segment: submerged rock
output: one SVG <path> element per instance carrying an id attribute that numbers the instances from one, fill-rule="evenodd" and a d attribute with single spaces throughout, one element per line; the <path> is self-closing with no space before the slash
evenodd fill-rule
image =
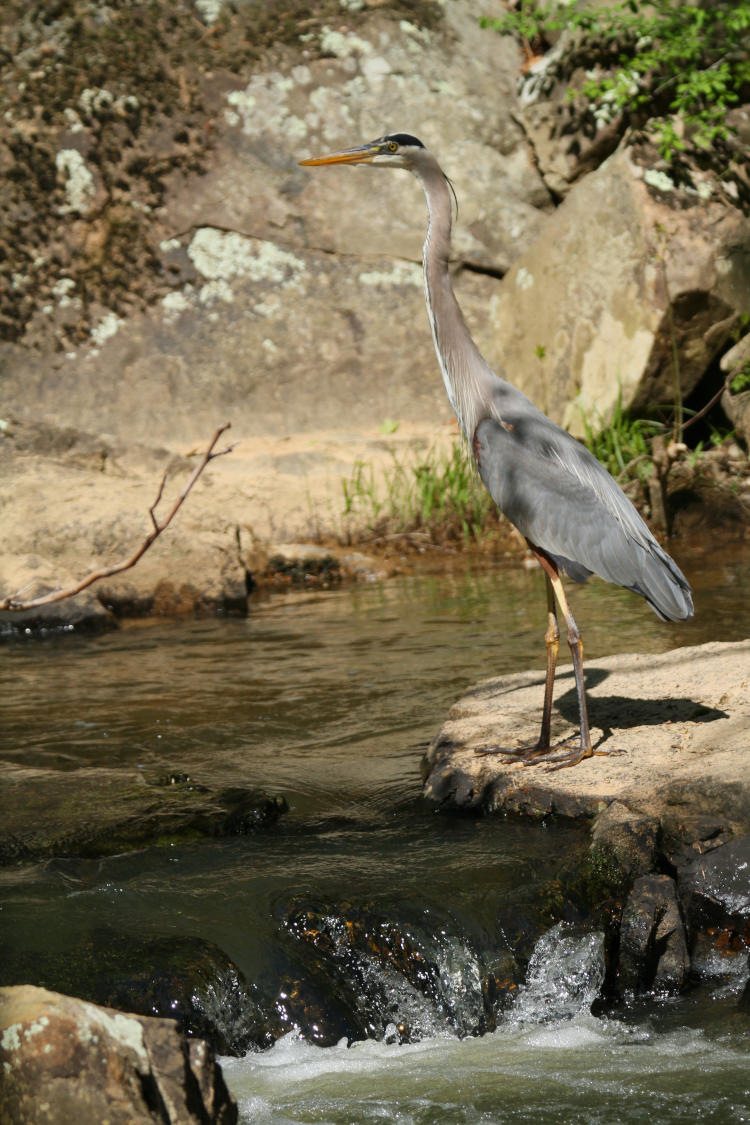
<path id="1" fill-rule="evenodd" d="M 82 945 L 70 947 L 59 955 L 0 950 L 0 985 L 12 985 L 30 982 L 55 992 L 60 992 L 120 1011 L 175 1020 L 181 1032 L 192 1038 L 204 1039 L 214 1051 L 223 1055 L 241 1055 L 249 1049 L 269 1046 L 277 1036 L 269 1030 L 267 1015 L 261 1005 L 257 988 L 248 982 L 242 972 L 218 945 L 197 937 L 176 935 L 146 939 L 102 929 L 89 934 Z"/>
<path id="2" fill-rule="evenodd" d="M 247 835 L 273 825 L 287 808 L 284 798 L 240 787 L 215 790 L 195 783 L 186 775 L 147 776 L 140 771 L 83 768 L 69 772 L 7 765 L 0 769 L 2 784 L 0 804 L 0 862 L 61 856 L 100 856 L 130 849 L 207 837 Z"/>
<path id="3" fill-rule="evenodd" d="M 209 1046 L 201 1040 L 186 1041 L 173 1021 L 124 1014 L 39 988 L 24 986 L 0 990 L 0 1059 L 3 1065 L 3 1081 L 0 1087 L 0 1116 L 7 1125 L 68 1125 L 75 1121 L 127 1125 L 134 1122 L 162 1125 L 235 1125 L 238 1111 Z"/>

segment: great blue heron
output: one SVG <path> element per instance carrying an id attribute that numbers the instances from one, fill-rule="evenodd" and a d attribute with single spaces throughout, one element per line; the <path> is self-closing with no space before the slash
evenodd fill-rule
<path id="1" fill-rule="evenodd" d="M 515 750 L 490 748 L 529 763 L 542 758 L 555 770 L 607 751 L 593 749 L 589 726 L 584 685 L 582 641 L 560 580 L 560 569 L 575 581 L 584 582 L 592 573 L 642 595 L 662 620 L 684 620 L 694 613 L 689 585 L 674 561 L 666 554 L 614 479 L 584 446 L 540 412 L 523 393 L 493 372 L 480 353 L 467 328 L 451 284 L 449 261 L 452 213 L 451 186 L 433 154 L 414 136 L 396 132 L 355 148 L 301 161 L 301 165 L 362 164 L 402 169 L 413 172 L 425 192 L 429 219 L 423 255 L 426 304 L 435 346 L 447 393 L 482 480 L 500 510 L 519 529 L 545 573 L 547 586 L 546 675 L 541 733 L 537 744 Z M 562 754 L 550 745 L 551 710 L 559 639 L 556 603 L 565 618 L 573 662 L 580 719 L 580 744 Z"/>

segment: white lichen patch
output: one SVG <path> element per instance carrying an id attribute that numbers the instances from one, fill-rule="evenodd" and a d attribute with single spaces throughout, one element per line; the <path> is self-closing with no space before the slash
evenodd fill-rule
<path id="1" fill-rule="evenodd" d="M 369 55 L 374 51 L 371 43 L 352 33 L 347 33 L 325 26 L 321 29 L 320 40 L 320 46 L 325 53 L 331 54 L 340 59 L 345 59 L 358 55 Z"/>
<path id="2" fill-rule="evenodd" d="M 231 303 L 234 301 L 234 294 L 232 288 L 226 280 L 222 279 L 216 279 L 201 287 L 198 293 L 199 301 L 203 304 L 213 304 L 218 302 Z"/>
<path id="3" fill-rule="evenodd" d="M 19 1023 L 12 1024 L 5 1028 L 0 1039 L 0 1047 L 3 1051 L 8 1052 L 15 1051 L 19 1049 L 21 1045 L 20 1031 L 23 1025 Z"/>
<path id="4" fill-rule="evenodd" d="M 526 290 L 534 286 L 534 278 L 529 270 L 522 266 L 518 270 L 516 275 L 515 282 L 517 289 Z"/>
<path id="5" fill-rule="evenodd" d="M 308 120 L 322 138 L 335 143 L 344 129 L 353 128 L 354 122 L 349 109 L 352 83 L 347 83 L 345 91 L 325 86 L 321 86 L 312 91 L 309 98 Z"/>
<path id="6" fill-rule="evenodd" d="M 371 56 L 363 59 L 362 66 L 362 73 L 366 80 L 371 84 L 377 84 L 383 80 L 387 75 L 391 73 L 391 67 L 387 60 L 381 56 Z"/>
<path id="7" fill-rule="evenodd" d="M 56 167 L 59 175 L 64 180 L 65 194 L 65 202 L 57 209 L 60 214 L 76 213 L 84 214 L 88 211 L 95 192 L 95 185 L 94 178 L 87 166 L 81 153 L 74 149 L 63 149 L 56 154 Z"/>
<path id="8" fill-rule="evenodd" d="M 98 322 L 93 328 L 91 332 L 91 339 L 97 349 L 107 340 L 114 336 L 123 324 L 123 320 L 112 311 L 108 311 Z"/>
<path id="9" fill-rule="evenodd" d="M 283 288 L 289 288 L 295 284 L 305 269 L 305 262 L 271 242 L 249 238 L 234 232 L 219 231 L 206 226 L 196 232 L 187 250 L 190 259 L 201 274 L 209 280 L 227 282 L 235 278 L 244 278 L 258 282 L 267 282 Z"/>
<path id="10" fill-rule="evenodd" d="M 159 248 L 162 253 L 167 253 L 179 250 L 182 244 L 178 238 L 171 238 L 170 239 L 162 240 L 159 244 Z"/>
<path id="11" fill-rule="evenodd" d="M 120 116 L 124 116 L 136 110 L 139 106 L 138 98 L 132 94 L 126 94 L 115 97 L 109 90 L 102 88 L 87 88 L 80 93 L 77 104 L 80 110 L 88 116 L 94 116 L 111 111 Z"/>
<path id="12" fill-rule="evenodd" d="M 204 24 L 210 26 L 214 24 L 219 17 L 223 5 L 222 0 L 195 0 L 195 6 Z"/>
<path id="13" fill-rule="evenodd" d="M 405 34 L 413 37 L 425 44 L 429 43 L 431 38 L 430 33 L 427 29 L 419 27 L 407 20 L 399 20 L 399 29 Z"/>
<path id="14" fill-rule="evenodd" d="M 362 285 L 383 288 L 410 286 L 421 288 L 423 284 L 422 268 L 414 263 L 397 263 L 388 271 L 371 271 L 360 273 L 357 281 Z"/>
<path id="15" fill-rule="evenodd" d="M 57 300 L 60 308 L 73 307 L 80 307 L 80 299 L 76 297 L 72 296 L 76 284 L 73 278 L 65 276 L 58 279 L 52 287 L 52 294 Z"/>
<path id="16" fill-rule="evenodd" d="M 281 135 L 293 143 L 307 137 L 308 127 L 304 120 L 291 112 L 287 103 L 288 96 L 296 84 L 294 78 L 275 72 L 262 75 L 254 75 L 244 90 L 231 91 L 227 96 L 228 109 L 224 113 L 225 119 L 230 126 L 241 126 L 243 133 L 249 136 L 259 136 L 267 132 Z"/>
<path id="17" fill-rule="evenodd" d="M 49 1025 L 49 1018 L 43 1015 L 36 1020 L 31 1022 L 25 1030 L 24 1035 L 27 1041 L 37 1035 L 42 1033 Z"/>
<path id="18" fill-rule="evenodd" d="M 143 1030 L 140 1023 L 135 1018 L 118 1013 L 112 1014 L 86 1002 L 81 1002 L 90 1022 L 85 1025 L 82 1019 L 79 1024 L 79 1036 L 84 1041 L 84 1034 L 89 1042 L 98 1043 L 102 1031 L 121 1045 L 134 1051 L 146 1073 L 150 1070 L 150 1062 L 143 1038 Z"/>
<path id="19" fill-rule="evenodd" d="M 657 169 L 647 169 L 644 174 L 644 180 L 648 185 L 656 188 L 661 191 L 666 192 L 673 191 L 675 186 L 672 179 L 664 172 Z"/>
<path id="20" fill-rule="evenodd" d="M 75 133 L 83 131 L 84 126 L 77 112 L 72 107 L 66 107 L 64 110 L 64 116 L 70 132 Z"/>
<path id="21" fill-rule="evenodd" d="M 109 90 L 98 88 L 87 88 L 83 90 L 79 96 L 78 101 L 79 108 L 86 114 L 91 115 L 97 112 L 110 108 L 114 101 L 114 97 Z"/>
<path id="22" fill-rule="evenodd" d="M 191 307 L 191 303 L 186 292 L 175 290 L 165 295 L 162 299 L 161 303 L 167 323 L 173 323 L 179 316 L 183 312 Z M 193 292 L 189 287 L 188 292 Z"/>

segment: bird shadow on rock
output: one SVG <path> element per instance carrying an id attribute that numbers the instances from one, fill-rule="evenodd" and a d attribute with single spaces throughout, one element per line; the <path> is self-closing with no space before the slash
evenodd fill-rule
<path id="1" fill-rule="evenodd" d="M 603 730 L 605 739 L 611 736 L 614 730 L 624 730 L 644 726 L 660 726 L 666 723 L 704 723 L 730 717 L 726 711 L 708 706 L 694 699 L 669 696 L 654 698 L 640 698 L 635 696 L 605 695 L 592 696 L 590 692 L 608 677 L 609 671 L 593 668 L 585 669 L 584 677 L 589 707 L 589 716 L 591 724 Z M 574 685 L 555 701 L 560 714 L 572 724 L 577 724 L 579 719 L 577 696 Z"/>

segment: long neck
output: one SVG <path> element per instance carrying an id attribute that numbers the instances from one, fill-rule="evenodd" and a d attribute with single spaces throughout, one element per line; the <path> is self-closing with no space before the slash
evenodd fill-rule
<path id="1" fill-rule="evenodd" d="M 423 249 L 423 264 L 426 303 L 436 351 L 449 400 L 467 440 L 471 443 L 477 425 L 491 408 L 491 389 L 495 378 L 471 337 L 452 287 L 449 270 L 451 227 L 451 197 L 446 179 L 436 162 L 432 160 L 415 171 L 426 196 L 429 219 L 427 234 Z"/>

